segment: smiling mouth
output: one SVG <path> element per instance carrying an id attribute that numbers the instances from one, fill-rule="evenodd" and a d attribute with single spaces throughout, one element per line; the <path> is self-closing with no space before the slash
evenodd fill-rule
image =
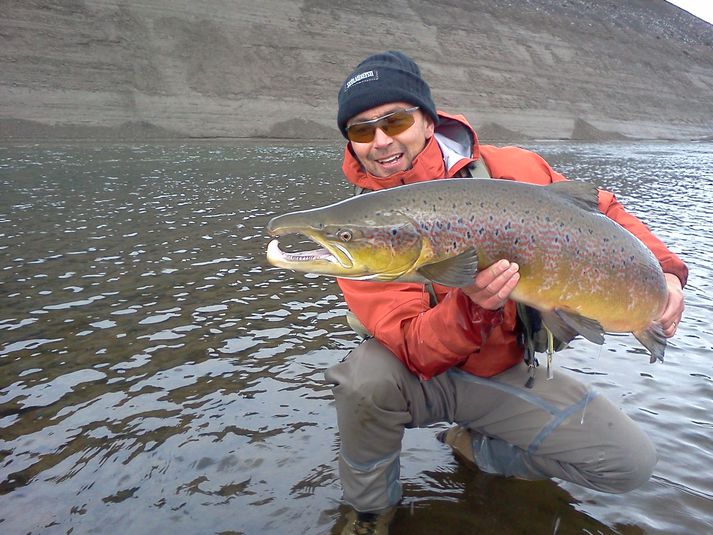
<path id="1" fill-rule="evenodd" d="M 403 157 L 403 153 L 400 153 L 386 158 L 380 159 L 376 159 L 376 162 L 382 165 L 388 165 L 393 164 L 399 161 Z"/>

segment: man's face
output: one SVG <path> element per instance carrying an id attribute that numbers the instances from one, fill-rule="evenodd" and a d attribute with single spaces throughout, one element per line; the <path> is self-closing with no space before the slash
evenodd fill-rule
<path id="1" fill-rule="evenodd" d="M 424 148 L 427 142 L 434 135 L 434 124 L 430 117 L 419 109 L 413 112 L 414 124 L 397 135 L 389 136 L 380 128 L 376 128 L 373 141 L 363 143 L 351 141 L 353 151 L 367 172 L 378 177 L 386 177 L 398 172 L 410 169 L 415 158 Z M 347 122 L 347 126 L 360 122 L 375 119 L 396 111 L 412 108 L 412 104 L 401 102 L 396 102 L 378 106 L 365 111 L 357 115 Z"/>

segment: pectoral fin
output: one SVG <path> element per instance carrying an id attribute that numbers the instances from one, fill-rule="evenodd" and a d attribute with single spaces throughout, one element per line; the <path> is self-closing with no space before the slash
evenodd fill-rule
<path id="1" fill-rule="evenodd" d="M 578 334 L 592 342 L 600 345 L 604 343 L 604 331 L 601 325 L 598 321 L 579 315 L 575 313 L 558 309 L 542 312 L 543 323 L 548 327 L 555 337 L 565 342 L 568 342 L 575 338 Z"/>
<path id="2" fill-rule="evenodd" d="M 664 355 L 667 342 L 660 325 L 658 324 L 654 324 L 648 329 L 641 332 L 633 333 L 636 338 L 651 354 L 650 362 L 653 363 L 657 360 L 664 362 Z"/>
<path id="3" fill-rule="evenodd" d="M 471 248 L 456 256 L 443 261 L 423 266 L 417 270 L 420 275 L 436 283 L 452 287 L 463 287 L 472 284 L 478 268 L 478 258 L 475 249 Z"/>

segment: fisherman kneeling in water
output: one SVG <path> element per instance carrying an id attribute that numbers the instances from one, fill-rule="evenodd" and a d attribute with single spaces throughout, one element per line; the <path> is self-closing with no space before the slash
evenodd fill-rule
<path id="1" fill-rule="evenodd" d="M 399 459 L 404 429 L 454 421 L 457 425 L 438 436 L 462 459 L 485 472 L 528 479 L 558 478 L 604 492 L 622 493 L 640 486 L 650 477 L 656 461 L 655 448 L 643 431 L 614 405 L 562 371 L 549 381 L 540 373 L 533 378 L 524 359 L 523 328 L 510 295 L 519 281 L 518 266 L 504 259 L 477 273 L 472 285 L 459 289 L 433 284 L 428 292 L 419 283 L 386 283 L 338 279 L 347 305 L 371 336 L 325 374 L 335 395 L 340 439 L 339 469 L 345 501 L 353 508 L 343 534 L 387 533 L 401 494 Z M 346 79 L 339 92 L 338 127 L 347 140 L 342 171 L 359 190 L 376 190 L 433 179 L 475 176 L 544 184 L 566 180 L 535 153 L 513 147 L 479 146 L 475 132 L 463 116 L 437 112 L 428 86 L 415 63 L 401 52 L 386 52 L 368 57 Z M 611 193 L 599 192 L 599 210 L 641 239 L 661 263 L 668 289 L 668 302 L 659 320 L 665 337 L 673 337 L 684 308 L 683 286 L 687 278 L 687 266 L 636 218 L 625 211 Z M 579 424 L 586 410 L 586 425 Z"/>

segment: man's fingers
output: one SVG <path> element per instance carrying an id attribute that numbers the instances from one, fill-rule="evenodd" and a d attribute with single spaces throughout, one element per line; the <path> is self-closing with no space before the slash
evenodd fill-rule
<path id="1" fill-rule="evenodd" d="M 482 306 L 485 308 L 494 309 L 501 308 L 509 298 L 511 293 L 519 281 L 519 273 L 516 272 L 494 293 L 488 298 L 484 300 Z"/>
<path id="2" fill-rule="evenodd" d="M 675 334 L 677 326 L 677 322 L 673 322 L 667 327 L 663 329 L 663 333 L 665 337 L 669 338 L 673 336 Z"/>
<path id="3" fill-rule="evenodd" d="M 475 284 L 480 290 L 488 291 L 493 294 L 497 293 L 505 282 L 514 274 L 518 271 L 519 267 L 516 263 L 512 263 L 504 259 L 497 262 L 476 275 Z"/>
<path id="4" fill-rule="evenodd" d="M 665 309 L 657 321 L 661 326 L 665 337 L 672 337 L 675 333 L 685 308 L 685 300 L 679 279 L 674 275 L 666 273 L 665 276 L 669 292 Z"/>
<path id="5" fill-rule="evenodd" d="M 506 260 L 501 260 L 488 268 L 477 274 L 473 286 L 463 289 L 466 293 L 475 303 L 484 308 L 494 310 L 502 307 L 509 298 L 511 293 L 517 284 L 520 277 L 518 272 L 519 266 Z"/>

